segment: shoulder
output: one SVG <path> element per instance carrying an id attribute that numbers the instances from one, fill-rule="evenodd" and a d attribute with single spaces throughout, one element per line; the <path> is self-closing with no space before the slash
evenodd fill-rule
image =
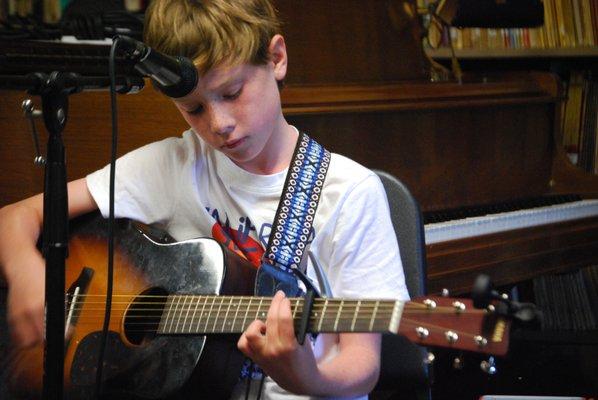
<path id="1" fill-rule="evenodd" d="M 388 205 L 385 190 L 379 178 L 375 172 L 348 158 L 333 152 L 322 192 L 317 217 L 318 222 L 328 227 L 333 226 L 341 220 L 346 221 L 352 221 L 365 220 L 361 218 L 355 218 L 356 215 L 381 215 L 381 213 L 387 213 Z"/>
<path id="2" fill-rule="evenodd" d="M 178 137 L 170 137 L 144 145 L 122 156 L 118 161 L 118 166 L 127 169 L 127 167 L 136 168 L 148 168 L 148 173 L 155 168 L 175 167 L 178 165 L 184 165 L 195 162 L 204 147 L 192 130 L 188 130 Z"/>
<path id="3" fill-rule="evenodd" d="M 178 137 L 170 137 L 145 145 L 130 153 L 131 154 L 137 153 L 179 159 L 183 159 L 194 156 L 196 153 L 200 152 L 203 146 L 197 135 L 196 136 L 192 130 L 187 130 Z"/>
<path id="4" fill-rule="evenodd" d="M 339 195 L 347 196 L 356 191 L 363 192 L 372 191 L 376 192 L 383 191 L 383 187 L 380 180 L 375 172 L 348 158 L 339 154 L 333 153 L 331 156 L 331 160 L 325 182 L 325 190 L 329 192 L 335 192 Z"/>

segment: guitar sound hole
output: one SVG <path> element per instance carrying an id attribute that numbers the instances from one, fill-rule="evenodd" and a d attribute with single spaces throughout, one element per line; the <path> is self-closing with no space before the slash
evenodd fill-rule
<path id="1" fill-rule="evenodd" d="M 127 340 L 132 344 L 139 345 L 155 337 L 163 310 L 165 305 L 167 293 L 164 289 L 156 287 L 147 290 L 140 294 L 131 304 L 128 309 L 124 319 L 124 329 Z"/>

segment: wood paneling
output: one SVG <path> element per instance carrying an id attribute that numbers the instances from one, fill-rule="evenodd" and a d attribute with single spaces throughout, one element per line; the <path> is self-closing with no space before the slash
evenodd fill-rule
<path id="1" fill-rule="evenodd" d="M 282 19 L 289 57 L 289 72 L 286 82 L 294 84 L 333 83 L 366 83 L 416 79 L 421 80 L 429 76 L 427 63 L 419 40 L 419 23 L 408 13 L 413 0 L 303 0 L 299 2 L 291 0 L 276 0 L 275 3 Z"/>
<path id="2" fill-rule="evenodd" d="M 545 193 L 549 190 L 553 147 L 551 134 L 555 95 L 533 81 L 520 80 L 462 85 L 409 83 L 387 85 L 321 86 L 293 87 L 283 88 L 283 108 L 290 121 L 313 136 L 333 151 L 346 155 L 371 168 L 383 169 L 399 177 L 411 188 L 424 210 L 429 210 L 481 203 L 516 197 L 524 193 L 529 195 Z M 88 92 L 71 96 L 68 122 L 64 133 L 69 179 L 78 178 L 108 163 L 111 136 L 109 100 L 106 92 Z M 43 190 L 42 168 L 32 166 L 33 146 L 28 125 L 20 110 L 20 104 L 27 95 L 17 92 L 4 92 L 0 99 L 0 133 L 4 138 L 0 152 L 6 172 L 0 179 L 0 206 Z M 140 94 L 118 96 L 120 129 L 119 154 L 164 137 L 179 135 L 187 126 L 172 103 L 148 86 Z M 40 133 L 45 131 L 41 120 L 36 123 Z M 42 145 L 47 136 L 42 133 Z"/>
<path id="3" fill-rule="evenodd" d="M 544 274 L 558 272 L 589 265 L 595 262 L 598 252 L 598 216 L 566 222 L 481 236 L 475 238 L 451 241 L 427 246 L 428 275 L 428 288 L 431 293 L 440 293 L 443 288 L 448 288 L 455 294 L 470 292 L 477 275 L 483 273 L 489 275 L 495 285 L 512 284 Z"/>

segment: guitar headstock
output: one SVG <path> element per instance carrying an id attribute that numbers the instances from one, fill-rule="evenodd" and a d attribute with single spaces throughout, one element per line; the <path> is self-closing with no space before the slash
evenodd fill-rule
<path id="1" fill-rule="evenodd" d="M 422 297 L 406 303 L 401 318 L 398 333 L 406 337 L 414 343 L 423 345 L 456 349 L 498 355 L 506 355 L 508 348 L 510 320 L 487 309 L 474 309 L 472 300 L 443 297 Z"/>

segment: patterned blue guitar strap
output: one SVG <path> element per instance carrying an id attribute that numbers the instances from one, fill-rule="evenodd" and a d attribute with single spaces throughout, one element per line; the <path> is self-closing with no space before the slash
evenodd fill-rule
<path id="1" fill-rule="evenodd" d="M 257 275 L 255 293 L 260 296 L 273 296 L 277 290 L 283 290 L 288 297 L 295 297 L 301 294 L 295 269 L 299 270 L 308 242 L 312 230 L 312 226 L 330 160 L 330 152 L 305 134 L 301 132 L 293 155 L 275 217 L 262 263 Z"/>
<path id="2" fill-rule="evenodd" d="M 308 242 L 321 192 L 330 161 L 330 153 L 320 145 L 301 131 L 286 178 L 285 183 L 271 230 L 267 247 L 257 274 L 255 286 L 255 294 L 259 296 L 272 296 L 279 290 L 283 290 L 288 297 L 296 297 L 302 294 L 295 271 L 299 270 Z M 246 359 L 240 374 L 242 379 L 264 379 L 263 371 L 249 359 Z"/>

